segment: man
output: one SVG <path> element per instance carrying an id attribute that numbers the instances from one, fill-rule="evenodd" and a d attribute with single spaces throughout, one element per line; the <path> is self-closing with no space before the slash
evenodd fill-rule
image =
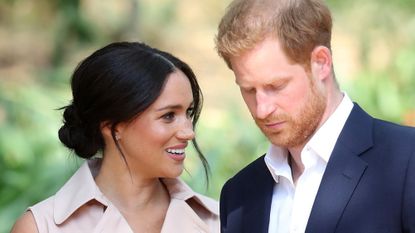
<path id="1" fill-rule="evenodd" d="M 236 82 L 255 122 L 271 143 L 267 153 L 243 169 L 224 184 L 221 194 L 220 203 L 221 228 L 223 233 L 247 232 L 252 233 L 270 232 L 283 233 L 289 232 L 324 233 L 388 233 L 415 232 L 415 129 L 394 124 L 373 118 L 366 113 L 343 92 L 339 88 L 334 76 L 330 44 L 332 23 L 330 11 L 322 0 L 233 0 L 220 23 L 216 43 L 218 52 L 235 75 Z"/>

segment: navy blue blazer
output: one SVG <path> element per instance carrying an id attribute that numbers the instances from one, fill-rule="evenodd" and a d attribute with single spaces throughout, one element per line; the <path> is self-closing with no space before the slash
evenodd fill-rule
<path id="1" fill-rule="evenodd" d="M 372 118 L 355 104 L 337 141 L 329 160 L 313 205 L 306 229 L 306 233 L 415 233 L 415 128 L 402 126 Z M 263 155 L 227 181 L 221 191 L 220 206 L 221 233 L 263 233 L 268 232 L 269 218 L 274 181 L 264 162 Z"/>

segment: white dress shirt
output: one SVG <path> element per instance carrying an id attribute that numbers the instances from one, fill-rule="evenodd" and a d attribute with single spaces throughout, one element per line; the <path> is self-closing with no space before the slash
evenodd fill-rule
<path id="1" fill-rule="evenodd" d="M 290 167 L 288 163 L 288 150 L 274 145 L 271 145 L 265 157 L 265 162 L 276 183 L 274 187 L 271 206 L 269 228 L 269 233 L 304 233 L 306 228 L 309 216 L 328 161 L 342 129 L 353 107 L 353 103 L 345 92 L 344 97 L 339 105 L 330 117 L 326 121 L 316 132 L 305 146 L 301 152 L 301 159 L 304 165 L 304 171 L 298 179 L 296 185 L 294 184 Z"/>

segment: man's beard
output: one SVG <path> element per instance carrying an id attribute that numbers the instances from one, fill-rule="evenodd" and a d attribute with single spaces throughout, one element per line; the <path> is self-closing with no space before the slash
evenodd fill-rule
<path id="1" fill-rule="evenodd" d="M 315 132 L 321 121 L 326 107 L 326 96 L 318 91 L 313 82 L 311 84 L 311 95 L 306 103 L 302 106 L 299 114 L 295 116 L 291 116 L 285 113 L 280 114 L 266 119 L 266 122 L 284 122 L 283 128 L 280 130 L 270 130 L 264 125 L 264 121 L 255 120 L 261 130 L 270 141 L 274 145 L 286 148 L 290 148 L 304 145 L 311 137 Z"/>

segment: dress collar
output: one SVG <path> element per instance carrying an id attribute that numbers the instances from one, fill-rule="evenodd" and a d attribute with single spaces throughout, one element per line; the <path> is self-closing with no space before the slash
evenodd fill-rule
<path id="1" fill-rule="evenodd" d="M 54 212 L 54 220 L 56 224 L 61 224 L 73 214 L 77 210 L 89 202 L 94 200 L 103 205 L 103 209 L 109 206 L 111 203 L 103 194 L 99 189 L 95 182 L 94 178 L 97 174 L 101 166 L 102 159 L 89 159 L 78 170 L 55 195 Z M 165 184 L 171 199 L 176 199 L 184 201 L 188 201 L 189 199 L 193 199 L 209 212 L 215 215 L 219 215 L 219 211 L 216 202 L 209 198 L 195 192 L 185 183 L 181 180 L 177 178 L 164 178 L 160 180 Z"/>
<path id="2" fill-rule="evenodd" d="M 95 182 L 94 177 L 97 173 L 101 165 L 101 159 L 92 159 L 86 161 L 55 195 L 54 212 L 54 219 L 56 224 L 61 224 L 68 218 L 78 209 L 90 201 L 95 200 L 102 204 L 104 208 L 109 205 L 109 201 L 105 197 L 99 189 Z"/>
<path id="3" fill-rule="evenodd" d="M 165 178 L 161 180 L 165 185 L 168 191 L 169 191 L 170 197 L 172 199 L 177 199 L 185 201 L 188 201 L 189 199 L 193 199 L 208 211 L 213 214 L 218 216 L 219 215 L 219 211 L 218 206 L 216 201 L 205 196 L 195 192 L 184 182 L 180 179 L 176 178 Z"/>

